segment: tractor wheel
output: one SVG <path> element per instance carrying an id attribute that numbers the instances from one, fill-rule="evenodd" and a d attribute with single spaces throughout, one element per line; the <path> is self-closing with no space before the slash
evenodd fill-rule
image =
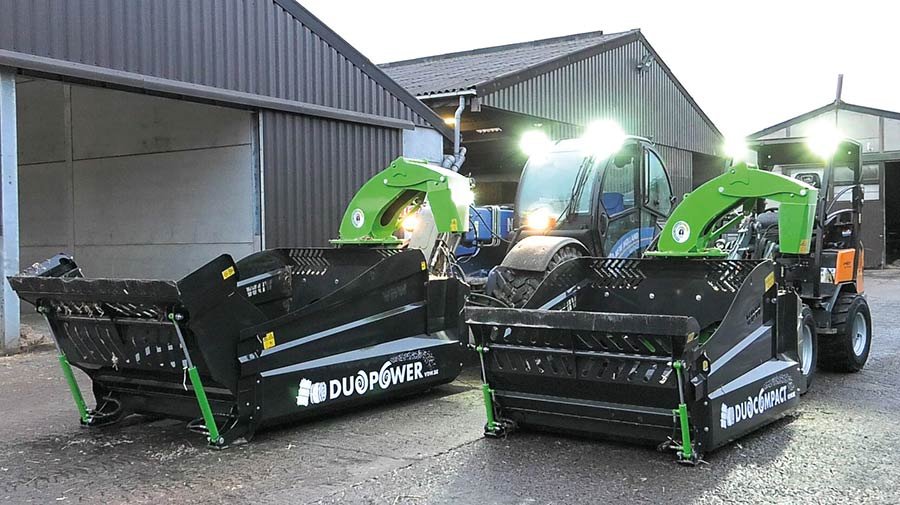
<path id="1" fill-rule="evenodd" d="M 816 370 L 818 341 L 815 321 L 812 311 L 809 307 L 804 305 L 801 313 L 798 340 L 798 351 L 801 373 L 805 381 L 805 387 L 802 392 L 807 392 L 812 384 Z"/>
<path id="2" fill-rule="evenodd" d="M 567 260 L 583 256 L 583 252 L 579 248 L 572 246 L 565 246 L 555 253 L 548 264 L 544 272 L 538 272 L 514 269 L 510 268 L 499 270 L 500 279 L 491 295 L 513 308 L 521 308 L 528 302 L 546 276 L 559 265 Z"/>
<path id="3" fill-rule="evenodd" d="M 838 372 L 856 372 L 862 369 L 868 358 L 870 350 L 872 335 L 872 327 L 870 311 L 866 299 L 862 296 L 855 293 L 845 293 L 840 295 L 832 311 L 832 325 L 838 333 L 822 341 L 819 364 L 824 368 Z"/>

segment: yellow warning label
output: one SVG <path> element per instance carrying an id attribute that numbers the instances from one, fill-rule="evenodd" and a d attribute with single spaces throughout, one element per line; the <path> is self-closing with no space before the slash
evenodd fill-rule
<path id="1" fill-rule="evenodd" d="M 458 230 L 458 223 L 457 219 L 451 219 L 450 226 L 450 231 L 453 232 L 457 232 Z"/>
<path id="2" fill-rule="evenodd" d="M 268 349 L 273 347 L 276 345 L 274 332 L 268 332 L 265 336 L 262 341 L 264 349 Z"/>
<path id="3" fill-rule="evenodd" d="M 235 268 L 232 266 L 221 272 L 223 273 L 222 274 L 223 280 L 227 280 L 228 279 L 235 274 Z"/>
<path id="4" fill-rule="evenodd" d="M 809 249 L 810 245 L 809 239 L 802 239 L 799 245 L 799 251 L 801 254 L 805 254 L 809 253 Z"/>
<path id="5" fill-rule="evenodd" d="M 424 261 L 422 261 L 421 264 L 421 270 L 423 271 L 427 270 L 427 263 Z"/>
<path id="6" fill-rule="evenodd" d="M 774 273 L 770 273 L 766 276 L 765 281 L 765 290 L 768 291 L 775 283 L 775 278 Z"/>
<path id="7" fill-rule="evenodd" d="M 705 360 L 703 360 L 701 364 L 702 365 L 702 369 L 705 373 L 706 372 L 709 370 L 709 361 Z"/>

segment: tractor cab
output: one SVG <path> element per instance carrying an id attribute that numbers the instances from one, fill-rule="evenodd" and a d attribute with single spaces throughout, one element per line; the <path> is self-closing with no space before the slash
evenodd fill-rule
<path id="1" fill-rule="evenodd" d="M 515 208 L 515 244 L 530 236 L 567 237 L 579 241 L 591 255 L 614 257 L 637 257 L 651 244 L 672 209 L 674 200 L 670 182 L 661 158 L 647 139 L 624 135 L 617 145 L 594 141 L 587 137 L 558 141 L 544 151 L 532 154 L 526 164 L 519 184 Z"/>
<path id="2" fill-rule="evenodd" d="M 759 168 L 799 180 L 819 190 L 809 255 L 796 258 L 781 258 L 781 262 L 791 265 L 786 271 L 786 277 L 794 279 L 803 297 L 825 305 L 831 305 L 843 290 L 862 291 L 863 248 L 860 229 L 863 199 L 860 146 L 857 142 L 847 139 L 836 139 L 826 145 L 811 139 L 789 138 L 760 141 L 749 146 L 756 154 Z M 777 225 L 778 206 L 766 203 L 766 208 L 758 208 L 757 220 L 764 225 L 774 229 Z M 761 234 L 763 240 L 771 236 L 771 232 Z"/>
<path id="3" fill-rule="evenodd" d="M 675 199 L 664 163 L 650 141 L 644 138 L 626 135 L 613 123 L 601 122 L 590 126 L 583 137 L 553 142 L 540 135 L 523 138 L 523 148 L 529 155 L 520 180 L 515 204 L 514 231 L 507 252 L 499 266 L 488 276 L 485 291 L 493 303 L 517 307 L 529 299 L 542 280 L 557 266 L 569 259 L 581 256 L 621 258 L 638 258 L 655 241 L 674 206 Z"/>

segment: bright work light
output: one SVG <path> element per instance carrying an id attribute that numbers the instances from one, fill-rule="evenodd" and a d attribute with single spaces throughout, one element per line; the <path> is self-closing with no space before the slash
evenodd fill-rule
<path id="1" fill-rule="evenodd" d="M 740 137 L 726 137 L 723 147 L 724 154 L 735 162 L 746 162 L 748 157 L 749 151 L 748 146 L 744 138 Z"/>
<path id="2" fill-rule="evenodd" d="M 591 123 L 588 125 L 582 138 L 584 142 L 586 151 L 596 157 L 606 157 L 616 152 L 620 149 L 626 138 L 626 134 L 619 124 L 611 120 L 600 120 Z"/>
<path id="3" fill-rule="evenodd" d="M 537 157 L 545 155 L 552 149 L 553 143 L 545 133 L 539 130 L 532 130 L 524 133 L 521 138 L 519 146 L 529 157 Z"/>
<path id="4" fill-rule="evenodd" d="M 843 136 L 837 128 L 829 122 L 823 121 L 811 127 L 809 135 L 806 142 L 811 151 L 818 156 L 824 159 L 828 159 L 834 154 L 843 138 Z"/>

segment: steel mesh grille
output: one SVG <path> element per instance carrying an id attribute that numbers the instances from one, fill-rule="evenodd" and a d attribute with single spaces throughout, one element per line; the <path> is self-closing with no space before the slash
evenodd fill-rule
<path id="1" fill-rule="evenodd" d="M 49 302 L 52 312 L 65 316 L 77 316 L 95 318 L 124 318 L 147 319 L 159 321 L 165 321 L 167 314 L 166 307 L 150 304 L 107 302 L 89 302 L 53 300 Z"/>
<path id="2" fill-rule="evenodd" d="M 180 370 L 186 366 L 183 351 L 173 328 L 168 325 L 138 324 L 118 324 L 112 320 L 106 321 L 94 319 L 86 320 L 60 320 L 56 323 L 59 330 L 57 337 L 70 359 L 77 357 L 79 362 L 112 367 L 157 370 L 161 369 Z"/>
<path id="3" fill-rule="evenodd" d="M 630 259 L 616 259 L 612 258 L 599 260 L 592 266 L 595 273 L 594 283 L 594 287 L 600 288 L 621 289 L 633 290 L 638 288 L 640 284 L 646 277 L 640 268 L 640 260 Z"/>
<path id="4" fill-rule="evenodd" d="M 712 290 L 732 293 L 737 292 L 746 279 L 750 274 L 757 264 L 756 262 L 732 261 L 710 261 L 705 263 L 707 270 L 705 278 L 707 283 Z"/>
<path id="5" fill-rule="evenodd" d="M 293 249 L 288 252 L 288 255 L 294 264 L 291 269 L 292 275 L 322 276 L 327 273 L 330 265 L 322 250 L 310 249 Z"/>

